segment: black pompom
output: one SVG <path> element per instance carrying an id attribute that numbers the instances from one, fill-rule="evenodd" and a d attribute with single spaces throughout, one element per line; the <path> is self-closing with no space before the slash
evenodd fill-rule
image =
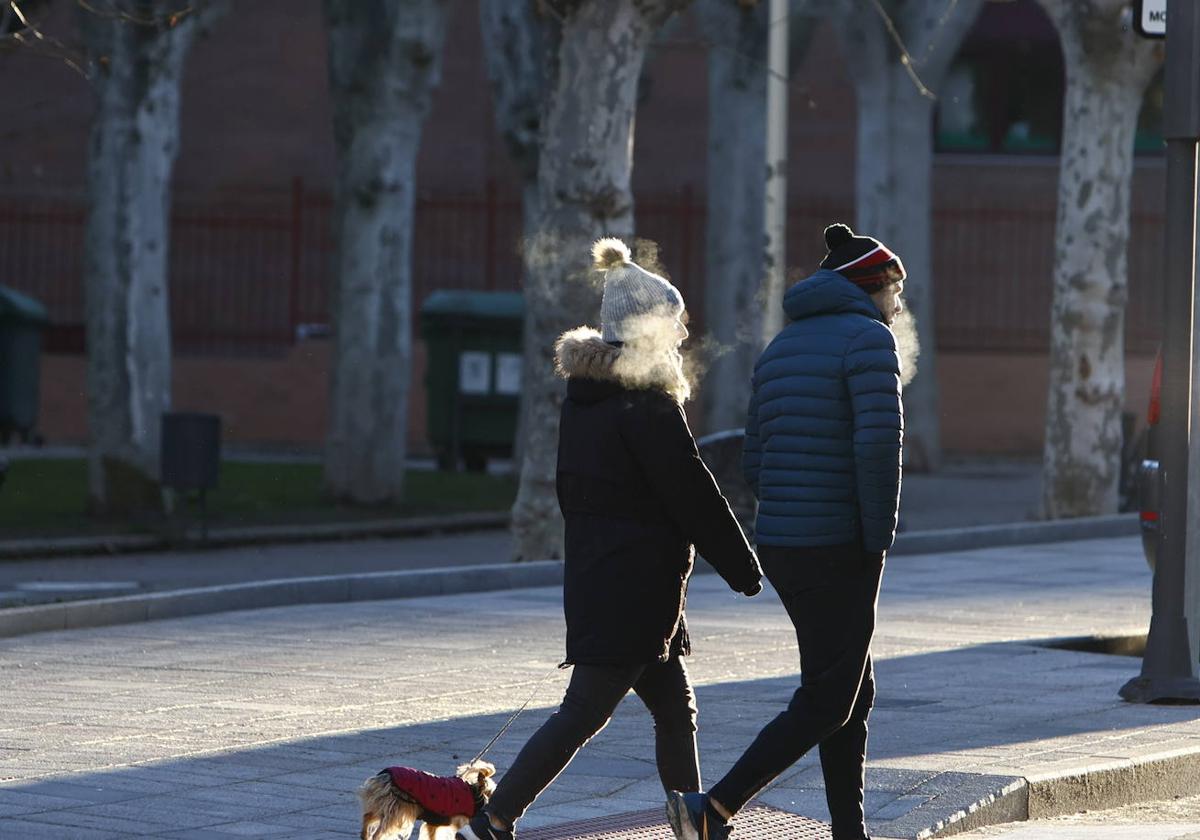
<path id="1" fill-rule="evenodd" d="M 828 250 L 832 251 L 847 243 L 854 237 L 854 233 L 847 225 L 840 223 L 835 223 L 825 228 L 824 233 L 824 237 Z"/>

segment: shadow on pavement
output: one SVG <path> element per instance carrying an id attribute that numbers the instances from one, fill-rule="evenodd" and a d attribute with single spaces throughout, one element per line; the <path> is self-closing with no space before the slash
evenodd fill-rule
<path id="1" fill-rule="evenodd" d="M 0 836 L 34 840 L 41 837 L 99 838 L 141 836 L 210 840 L 243 836 L 325 838 L 353 836 L 357 817 L 354 790 L 363 779 L 388 764 L 403 764 L 443 773 L 475 754 L 508 719 L 508 713 L 473 715 L 468 711 L 474 686 L 464 686 L 462 716 L 356 732 L 354 707 L 329 710 L 321 721 L 341 731 L 266 744 L 254 743 L 273 716 L 268 703 L 246 703 L 244 718 L 223 727 L 231 747 L 223 752 L 190 755 L 185 719 L 177 731 L 146 732 L 134 712 L 127 731 L 99 738 L 86 726 L 66 721 L 10 731 L 20 736 L 0 745 L 0 774 L 11 779 L 0 786 Z M 1024 643 L 979 645 L 881 660 L 876 666 L 880 695 L 873 718 L 867 806 L 872 829 L 882 836 L 907 837 L 1010 786 L 1027 769 L 1087 764 L 1090 756 L 1117 756 L 1181 737 L 1170 727 L 1198 719 L 1197 708 L 1136 706 L 1121 703 L 1115 691 L 1139 666 L 1135 659 L 1055 650 Z M 632 697 L 622 705 L 609 728 L 594 740 L 534 807 L 524 825 L 531 827 L 656 807 L 663 801 L 652 758 L 652 730 L 648 715 Z M 711 784 L 766 722 L 786 704 L 798 680 L 793 675 L 699 686 L 701 751 L 706 784 Z M 826 819 L 819 768 L 811 754 L 762 796 L 766 804 L 819 819 Z M 489 756 L 503 772 L 525 740 L 551 711 L 543 705 L 522 715 Z M 542 688 L 539 703 L 557 696 L 564 682 Z M 112 761 L 138 762 L 140 755 L 148 760 L 135 766 L 102 767 Z M 405 686 L 380 686 L 402 698 Z M 181 753 L 175 758 L 151 760 L 164 752 Z M 84 761 L 95 769 L 69 772 Z"/>

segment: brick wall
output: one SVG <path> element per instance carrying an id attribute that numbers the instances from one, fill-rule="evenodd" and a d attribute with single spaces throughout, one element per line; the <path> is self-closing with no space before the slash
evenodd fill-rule
<path id="1" fill-rule="evenodd" d="M 299 341 L 288 354 L 276 357 L 252 358 L 176 357 L 173 372 L 174 407 L 178 410 L 212 412 L 221 415 L 224 441 L 264 449 L 320 450 L 327 432 L 331 344 L 325 340 Z M 39 429 L 49 443 L 83 443 L 87 438 L 85 382 L 86 360 L 84 356 L 50 354 L 43 356 Z M 409 440 L 414 454 L 426 454 L 425 394 L 423 385 L 425 366 L 424 346 L 419 343 L 414 347 L 414 388 L 410 398 Z"/>
<path id="2" fill-rule="evenodd" d="M 222 416 L 224 441 L 255 448 L 319 450 L 326 434 L 330 345 L 324 341 L 305 341 L 283 357 L 256 359 L 177 358 L 174 371 L 175 405 L 177 409 L 216 412 Z M 1046 356 L 1031 354 L 942 353 L 938 359 L 942 406 L 943 442 L 947 451 L 983 455 L 1039 455 L 1042 447 L 1048 372 Z M 86 439 L 85 360 L 80 356 L 47 355 L 42 365 L 41 431 L 50 443 L 79 443 Z M 410 451 L 417 455 L 428 454 L 425 423 L 424 348 L 419 342 L 416 348 L 409 428 Z M 1133 354 L 1127 358 L 1127 408 L 1144 421 L 1154 357 Z"/>

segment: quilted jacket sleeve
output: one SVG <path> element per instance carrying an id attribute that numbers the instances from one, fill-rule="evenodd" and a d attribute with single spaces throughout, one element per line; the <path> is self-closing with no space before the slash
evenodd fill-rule
<path id="1" fill-rule="evenodd" d="M 758 391 L 756 383 L 752 388 L 751 396 L 748 405 L 742 456 L 742 472 L 747 483 L 757 498 L 759 494 L 759 477 L 761 466 L 762 450 L 759 432 L 758 401 Z"/>
<path id="2" fill-rule="evenodd" d="M 860 510 L 864 551 L 881 552 L 889 550 L 895 538 L 900 490 L 903 419 L 898 358 L 894 336 L 882 323 L 874 322 L 849 341 L 843 362 L 845 378 L 850 397 L 853 417 L 853 441 L 855 478 Z"/>
<path id="3" fill-rule="evenodd" d="M 758 585 L 762 574 L 758 561 L 720 489 L 699 454 L 682 409 L 667 397 L 645 399 L 638 410 L 625 416 L 622 437 L 642 468 L 649 483 L 676 526 L 736 592 L 746 592 Z"/>

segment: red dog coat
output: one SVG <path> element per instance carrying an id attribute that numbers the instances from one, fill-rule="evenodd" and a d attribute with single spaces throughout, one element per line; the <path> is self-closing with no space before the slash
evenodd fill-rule
<path id="1" fill-rule="evenodd" d="M 404 796 L 421 807 L 428 816 L 422 814 L 422 819 L 429 823 L 447 824 L 449 816 L 461 816 L 473 817 L 477 808 L 475 793 L 471 786 L 458 777 L 440 777 L 420 770 L 404 767 L 388 767 L 387 771 L 395 788 Z"/>

